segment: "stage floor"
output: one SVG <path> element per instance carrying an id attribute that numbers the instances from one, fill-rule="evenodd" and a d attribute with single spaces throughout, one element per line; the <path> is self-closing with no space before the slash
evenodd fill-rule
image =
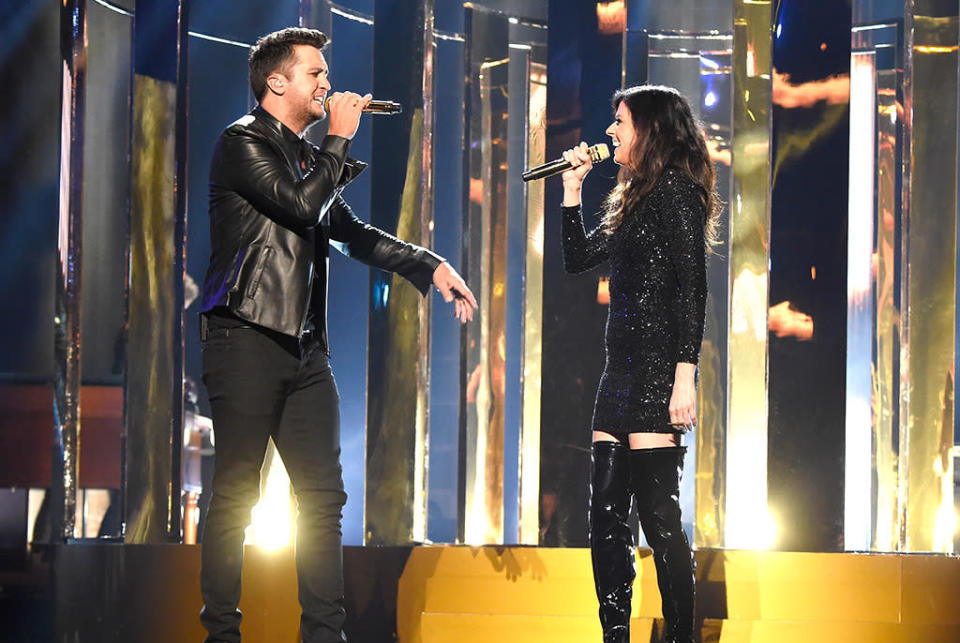
<path id="1" fill-rule="evenodd" d="M 960 642 L 960 557 L 939 555 L 833 554 L 707 550 L 696 552 L 699 626 L 703 642 L 736 643 L 802 643 L 839 641 L 870 643 Z M 384 641 L 421 642 L 600 641 L 588 550 L 515 547 L 424 546 L 376 548 L 348 547 L 344 550 L 348 620 L 346 630 L 351 641 L 377 643 Z M 200 547 L 181 545 L 117 545 L 84 543 L 56 547 L 45 553 L 46 562 L 34 562 L 33 573 L 2 574 L 4 641 L 37 643 L 46 640 L 82 643 L 201 641 L 204 634 L 198 623 Z M 248 546 L 244 564 L 243 639 L 252 643 L 296 643 L 299 639 L 294 559 L 291 549 L 273 551 Z M 640 549 L 638 557 L 631 641 L 656 641 L 660 605 L 650 550 Z M 17 587 L 35 600 L 17 599 Z"/>

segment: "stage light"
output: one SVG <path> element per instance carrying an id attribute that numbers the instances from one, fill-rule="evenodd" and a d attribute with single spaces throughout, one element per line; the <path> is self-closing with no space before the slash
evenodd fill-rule
<path id="1" fill-rule="evenodd" d="M 704 103 L 705 107 L 710 108 L 716 105 L 718 101 L 716 94 L 712 91 L 708 91 L 704 98 Z"/>
<path id="2" fill-rule="evenodd" d="M 727 513 L 726 544 L 727 548 L 754 550 L 767 550 L 773 548 L 777 541 L 779 529 L 775 518 L 770 510 L 760 507 L 754 499 L 745 498 L 743 502 L 736 501 L 728 502 Z"/>
<path id="3" fill-rule="evenodd" d="M 252 511 L 252 522 L 245 532 L 245 544 L 253 544 L 269 549 L 279 549 L 291 545 L 293 533 L 292 516 L 293 512 L 291 500 L 289 478 L 279 454 L 274 453 L 268 473 L 265 488 L 259 501 Z"/>

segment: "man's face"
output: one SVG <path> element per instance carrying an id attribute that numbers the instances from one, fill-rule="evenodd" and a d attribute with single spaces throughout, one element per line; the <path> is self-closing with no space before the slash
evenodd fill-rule
<path id="1" fill-rule="evenodd" d="M 328 79 L 328 68 L 324 57 L 320 50 L 309 45 L 294 45 L 295 59 L 276 74 L 285 78 L 285 87 L 284 99 L 298 118 L 307 125 L 325 117 L 326 113 L 323 106 L 323 102 L 331 86 Z"/>

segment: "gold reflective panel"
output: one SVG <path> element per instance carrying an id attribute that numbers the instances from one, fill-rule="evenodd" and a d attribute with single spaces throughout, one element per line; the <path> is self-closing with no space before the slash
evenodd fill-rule
<path id="1" fill-rule="evenodd" d="M 958 4 L 931 0 L 917 0 L 909 5 L 906 23 L 905 108 L 907 135 L 903 200 L 907 219 L 902 271 L 903 333 L 901 373 L 906 384 L 901 394 L 899 511 L 903 520 L 901 547 L 907 551 L 952 551 L 955 523 L 951 450 L 954 430 L 954 376 L 956 313 L 956 249 L 958 94 Z"/>
<path id="2" fill-rule="evenodd" d="M 716 461 L 725 467 L 725 483 L 722 493 L 725 503 L 715 519 L 725 547 L 759 549 L 771 546 L 776 531 L 767 508 L 767 366 L 768 250 L 770 193 L 770 124 L 772 97 L 771 69 L 772 59 L 771 3 L 767 2 L 736 0 L 734 5 L 732 179 L 729 209 L 729 250 L 728 415 L 724 458 Z M 709 518 L 698 513 L 698 522 Z"/>
<path id="3" fill-rule="evenodd" d="M 399 545 L 426 540 L 426 499 L 429 396 L 429 339 L 430 297 L 422 297 L 413 285 L 393 272 L 384 288 L 384 308 L 371 308 L 368 373 L 366 477 L 364 512 L 364 542 L 369 545 Z M 393 49 L 375 47 L 375 91 L 379 74 L 406 73 L 412 82 L 406 87 L 407 95 L 393 96 L 409 110 L 409 116 L 384 124 L 385 130 L 374 126 L 374 134 L 408 137 L 403 160 L 403 181 L 395 233 L 400 239 L 429 247 L 433 230 L 432 171 L 433 77 L 433 0 L 406 0 L 407 12 L 397 12 L 389 28 L 393 37 L 403 36 L 410 44 L 402 57 Z M 382 148 L 384 157 L 393 155 L 396 144 Z M 385 129 L 402 125 L 408 117 L 409 130 Z M 377 177 L 374 173 L 373 191 L 377 191 Z"/>
<path id="4" fill-rule="evenodd" d="M 175 344 L 181 318 L 182 302 L 177 300 L 176 279 L 182 283 L 183 274 L 175 274 L 176 231 L 175 220 L 175 152 L 176 84 L 137 74 L 134 78 L 132 143 L 132 195 L 130 233 L 129 306 L 125 407 L 126 447 L 125 493 L 126 503 L 126 543 L 167 543 L 171 508 L 170 480 L 173 431 L 181 426 L 181 418 L 173 416 L 174 385 L 183 377 L 175 351 L 182 351 L 182 346 Z"/>
<path id="5" fill-rule="evenodd" d="M 419 542 L 425 538 L 426 423 L 425 419 L 429 402 L 425 380 L 429 373 L 423 362 L 429 351 L 422 330 L 424 317 L 429 318 L 429 298 L 423 298 L 415 288 L 396 274 L 390 275 L 386 330 L 376 339 L 385 360 L 385 369 L 368 373 L 368 432 L 375 431 L 376 440 L 368 440 L 366 474 L 365 543 L 380 545 Z M 422 243 L 421 217 L 423 134 L 423 109 L 417 107 L 412 116 L 407 167 L 396 234 L 401 239 Z M 412 364 L 416 364 L 416 377 L 409 377 Z"/>
<path id="6" fill-rule="evenodd" d="M 540 438 L 543 278 L 544 212 L 544 181 L 534 181 L 527 184 L 526 253 L 524 275 L 523 380 L 523 398 L 520 452 L 520 486 L 519 543 L 533 545 L 539 544 Z M 529 68 L 527 168 L 542 164 L 545 160 L 547 80 L 546 65 L 531 61 Z"/>

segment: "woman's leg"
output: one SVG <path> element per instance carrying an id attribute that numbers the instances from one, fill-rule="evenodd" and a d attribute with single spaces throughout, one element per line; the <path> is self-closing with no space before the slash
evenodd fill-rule
<path id="1" fill-rule="evenodd" d="M 633 580 L 635 576 L 632 533 L 627 522 L 630 506 L 630 475 L 628 446 L 609 433 L 595 432 L 592 453 L 591 498 L 589 517 L 591 555 L 604 643 L 628 643 Z"/>
<path id="2" fill-rule="evenodd" d="M 640 525 L 653 551 L 666 626 L 663 641 L 673 643 L 692 643 L 694 627 L 694 600 L 695 592 L 692 551 L 682 526 L 679 502 L 679 486 L 686 447 L 678 446 L 675 434 L 630 434 L 631 486 L 637 505 Z"/>

